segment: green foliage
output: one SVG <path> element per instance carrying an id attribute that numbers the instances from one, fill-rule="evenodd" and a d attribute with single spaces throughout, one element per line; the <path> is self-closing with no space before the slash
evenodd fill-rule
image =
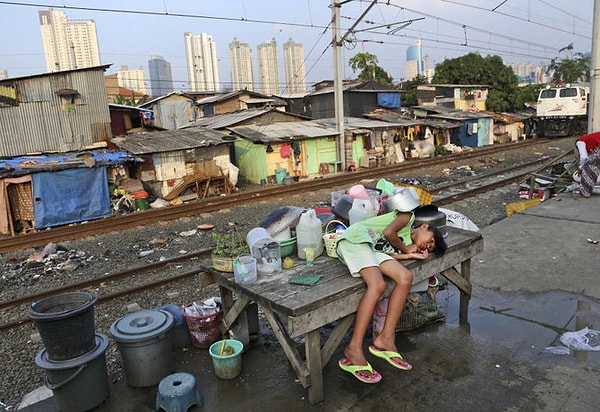
<path id="1" fill-rule="evenodd" d="M 133 107 L 141 105 L 149 101 L 149 96 L 147 95 L 142 96 L 140 99 L 136 99 L 133 90 L 130 97 L 131 98 L 126 98 L 120 94 L 115 97 L 115 104 L 127 105 L 128 106 L 133 106 Z"/>
<path id="2" fill-rule="evenodd" d="M 547 74 L 552 73 L 552 81 L 557 84 L 566 83 L 589 82 L 591 74 L 591 59 L 588 57 L 584 57 L 582 53 L 574 53 L 573 55 L 562 58 L 558 57 L 551 59 L 546 72 Z M 559 50 L 559 53 L 573 50 L 573 43 Z"/>
<path id="3" fill-rule="evenodd" d="M 228 256 L 235 257 L 240 255 L 249 254 L 249 249 L 244 236 L 238 230 L 231 230 L 233 231 L 220 233 L 218 232 L 212 232 L 211 236 L 216 246 L 212 249 L 212 254 L 220 256 Z"/>
<path id="4" fill-rule="evenodd" d="M 356 55 L 349 59 L 349 64 L 353 72 L 361 71 L 358 77 L 359 80 L 364 81 L 372 80 L 387 86 L 392 86 L 392 77 L 382 68 L 378 64 L 378 60 L 376 56 L 366 52 L 364 53 L 357 53 Z"/>
<path id="5" fill-rule="evenodd" d="M 487 109 L 493 111 L 507 111 L 519 108 L 518 104 L 515 99 L 516 92 L 518 84 L 518 80 L 512 68 L 503 64 L 502 59 L 498 56 L 488 56 L 484 58 L 477 53 L 471 53 L 454 59 L 446 59 L 436 67 L 435 74 L 431 83 L 442 84 L 489 85 L 490 87 L 486 104 Z"/>
<path id="6" fill-rule="evenodd" d="M 533 102 L 537 101 L 538 96 L 541 89 L 545 87 L 543 84 L 532 84 L 524 86 L 518 87 L 516 92 L 515 99 L 515 103 L 518 107 L 522 107 L 527 102 Z"/>
<path id="7" fill-rule="evenodd" d="M 414 106 L 418 104 L 417 89 L 418 86 L 424 84 L 428 84 L 427 78 L 422 75 L 418 75 L 411 80 L 400 83 L 397 87 L 402 93 L 402 106 Z"/>

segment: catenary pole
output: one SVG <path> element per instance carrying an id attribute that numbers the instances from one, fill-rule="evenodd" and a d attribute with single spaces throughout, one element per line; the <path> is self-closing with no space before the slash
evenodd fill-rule
<path id="1" fill-rule="evenodd" d="M 338 144 L 339 160 L 341 164 L 342 171 L 346 171 L 345 141 L 343 99 L 342 74 L 342 51 L 343 41 L 341 37 L 341 19 L 340 14 L 341 8 L 341 4 L 335 0 L 331 0 L 332 18 L 332 37 L 334 72 L 334 107 L 336 130 L 338 134 Z"/>
<path id="2" fill-rule="evenodd" d="M 592 47 L 592 60 L 591 62 L 592 68 L 590 90 L 590 98 L 588 112 L 588 133 L 600 131 L 600 93 L 597 92 L 600 86 L 600 0 L 594 0 Z"/>

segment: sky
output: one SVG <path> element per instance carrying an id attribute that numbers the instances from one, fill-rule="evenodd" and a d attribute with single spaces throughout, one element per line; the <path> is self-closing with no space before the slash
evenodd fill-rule
<path id="1" fill-rule="evenodd" d="M 285 79 L 283 69 L 283 43 L 291 38 L 304 45 L 307 85 L 334 78 L 330 0 L 147 0 L 143 1 L 121 0 L 41 0 L 37 2 L 0 0 L 0 68 L 7 69 L 9 78 L 46 73 L 38 12 L 49 7 L 66 12 L 68 20 L 93 19 L 96 23 L 102 64 L 112 64 L 105 74 L 116 73 L 124 64 L 131 69 L 144 68 L 148 85 L 148 61 L 153 54 L 161 56 L 171 63 L 175 90 L 186 90 L 188 82 L 185 58 L 184 33 L 209 33 L 216 43 L 220 80 L 225 88 L 231 81 L 228 45 L 235 37 L 252 47 L 256 77 L 257 45 L 274 37 L 278 46 L 281 80 Z M 420 38 L 429 69 L 442 61 L 476 52 L 483 56 L 498 55 L 507 63 L 516 62 L 546 64 L 553 58 L 566 56 L 560 49 L 572 43 L 574 52 L 591 52 L 594 0 L 427 0 L 380 0 L 362 16 L 374 0 L 343 0 L 341 7 L 342 34 L 348 33 L 342 55 L 344 78 L 356 78 L 347 61 L 358 52 L 367 52 L 376 56 L 379 64 L 397 82 L 405 77 L 406 49 Z"/>

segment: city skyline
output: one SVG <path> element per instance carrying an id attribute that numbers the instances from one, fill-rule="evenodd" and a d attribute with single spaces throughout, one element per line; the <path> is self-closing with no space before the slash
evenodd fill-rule
<path id="1" fill-rule="evenodd" d="M 530 0 L 526 5 L 519 2 L 498 2 L 490 0 L 426 0 L 395 0 L 378 4 L 360 20 L 353 33 L 346 33 L 358 21 L 370 1 L 344 2 L 341 8 L 342 20 L 342 34 L 349 34 L 342 50 L 342 75 L 344 79 L 357 78 L 348 65 L 348 60 L 359 51 L 376 55 L 380 66 L 392 76 L 395 82 L 405 78 L 405 52 L 418 38 L 422 39 L 423 54 L 427 56 L 430 69 L 447 58 L 460 57 L 471 52 L 502 57 L 505 62 L 519 62 L 540 65 L 548 64 L 551 59 L 569 54 L 558 51 L 573 42 L 573 52 L 590 53 L 593 6 L 593 0 L 579 0 L 577 9 L 565 11 L 558 0 Z M 201 4 L 168 0 L 151 0 L 141 3 L 130 0 L 106 0 L 100 4 L 86 0 L 80 0 L 75 7 L 66 2 L 60 6 L 71 20 L 93 19 L 96 24 L 102 64 L 110 65 L 106 74 L 115 73 L 121 66 L 138 67 L 146 64 L 150 55 L 160 55 L 171 63 L 174 90 L 186 90 L 188 81 L 184 50 L 181 46 L 181 35 L 185 32 L 210 32 L 216 42 L 222 88 L 227 88 L 230 66 L 228 44 L 235 37 L 254 46 L 267 39 L 275 38 L 279 45 L 292 38 L 305 46 L 306 81 L 309 85 L 334 78 L 330 3 L 314 0 L 290 4 L 273 0 L 264 0 L 249 7 L 241 0 Z M 0 8 L 5 19 L 0 29 L 4 39 L 18 38 L 19 42 L 5 42 L 0 52 L 0 67 L 6 69 L 10 78 L 44 73 L 46 69 L 38 14 L 45 4 L 3 3 Z M 150 40 L 136 41 L 131 27 L 144 28 Z M 398 22 L 408 22 L 403 28 Z"/>

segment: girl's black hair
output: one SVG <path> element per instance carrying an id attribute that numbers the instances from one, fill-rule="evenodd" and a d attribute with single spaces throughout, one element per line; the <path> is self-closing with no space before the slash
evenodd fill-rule
<path id="1" fill-rule="evenodd" d="M 435 254 L 438 256 L 442 256 L 445 252 L 447 249 L 447 245 L 442 233 L 437 226 L 430 225 L 429 230 L 434 234 L 435 248 L 433 252 Z"/>

